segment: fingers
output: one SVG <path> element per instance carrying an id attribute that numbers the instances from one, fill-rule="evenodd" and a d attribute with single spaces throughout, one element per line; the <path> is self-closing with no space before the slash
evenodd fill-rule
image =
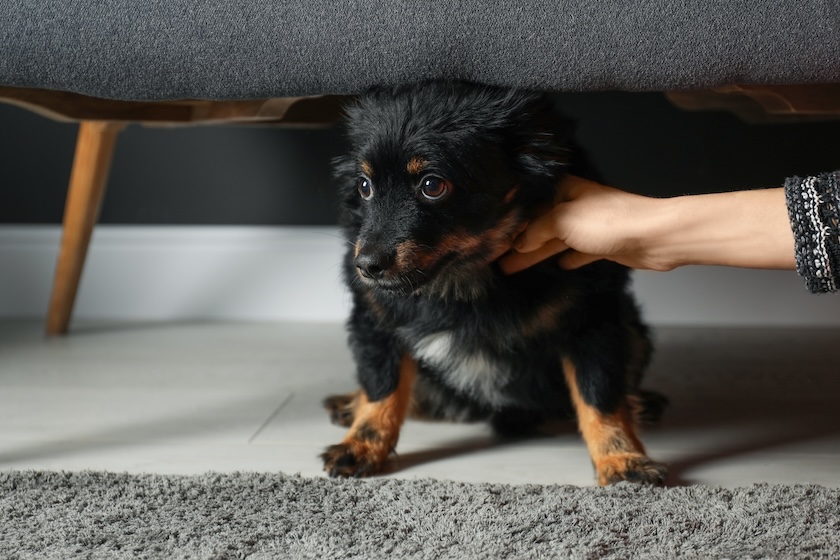
<path id="1" fill-rule="evenodd" d="M 602 259 L 604 257 L 583 253 L 570 249 L 564 253 L 558 258 L 557 263 L 560 267 L 566 270 L 572 270 L 577 269 Z"/>
<path id="2" fill-rule="evenodd" d="M 514 251 L 502 257 L 499 261 L 500 269 L 506 274 L 513 274 L 529 267 L 566 250 L 568 248 L 563 242 L 558 239 L 552 239 L 533 251 L 525 253 Z"/>
<path id="3" fill-rule="evenodd" d="M 607 194 L 613 190 L 598 183 L 570 175 L 563 178 L 558 185 L 554 207 L 533 220 L 515 239 L 513 245 L 514 251 L 502 257 L 499 261 L 502 271 L 507 274 L 513 274 L 555 255 L 564 253 L 557 261 L 561 267 L 567 269 L 576 269 L 603 258 L 571 250 L 566 242 L 568 231 L 573 226 L 576 213 L 571 210 L 579 207 L 579 201 L 589 197 Z"/>
<path id="4" fill-rule="evenodd" d="M 568 213 L 568 203 L 592 194 L 603 192 L 608 189 L 602 185 L 576 176 L 569 175 L 564 177 L 558 185 L 555 198 L 555 206 L 532 221 L 524 231 L 516 238 L 514 248 L 520 252 L 529 252 L 535 250 L 551 239 L 558 238 L 563 238 L 564 220 Z"/>
<path id="5" fill-rule="evenodd" d="M 502 257 L 499 261 L 499 265 L 503 273 L 508 275 L 517 273 L 559 253 L 562 253 L 557 260 L 557 265 L 565 270 L 574 270 L 603 259 L 603 257 L 579 252 L 565 247 L 559 240 L 554 240 L 558 243 L 550 242 L 539 249 L 529 253 L 523 253 L 511 252 Z"/>
<path id="6" fill-rule="evenodd" d="M 521 253 L 527 253 L 536 250 L 545 244 L 550 241 L 559 241 L 556 229 L 557 215 L 560 211 L 562 205 L 558 205 L 551 211 L 533 220 L 523 232 L 515 239 L 514 244 L 515 250 Z"/>
<path id="7" fill-rule="evenodd" d="M 523 232 L 516 238 L 514 247 L 516 251 L 525 253 L 533 251 L 540 247 L 549 240 L 563 237 L 558 229 L 563 222 L 563 217 L 566 207 L 565 203 L 580 197 L 584 193 L 591 190 L 604 187 L 596 183 L 576 176 L 568 175 L 563 178 L 558 185 L 555 198 L 555 206 L 533 220 Z"/>

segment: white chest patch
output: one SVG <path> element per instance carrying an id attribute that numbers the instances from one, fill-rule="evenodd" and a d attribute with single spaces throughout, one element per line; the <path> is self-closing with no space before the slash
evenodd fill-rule
<path id="1" fill-rule="evenodd" d="M 414 358 L 433 367 L 443 375 L 443 380 L 457 390 L 494 406 L 502 406 L 511 402 L 504 395 L 501 389 L 511 376 L 509 370 L 480 351 L 474 352 L 455 347 L 451 332 L 443 331 L 423 337 L 414 346 Z"/>

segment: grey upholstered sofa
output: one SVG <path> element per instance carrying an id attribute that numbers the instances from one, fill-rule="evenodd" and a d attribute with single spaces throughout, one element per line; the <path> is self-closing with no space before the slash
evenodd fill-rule
<path id="1" fill-rule="evenodd" d="M 126 122 L 211 122 L 254 121 L 287 124 L 331 121 L 337 111 L 333 96 L 357 93 L 375 84 L 392 84 L 435 78 L 448 78 L 555 91 L 631 90 L 671 92 L 673 100 L 686 107 L 702 107 L 732 95 L 747 94 L 769 111 L 840 115 L 840 0 L 446 0 L 223 0 L 0 0 L 0 101 L 16 103 L 55 118 L 79 121 L 81 126 L 65 215 L 64 232 L 48 326 L 52 334 L 66 331 L 90 234 L 96 218 L 117 133 Z"/>

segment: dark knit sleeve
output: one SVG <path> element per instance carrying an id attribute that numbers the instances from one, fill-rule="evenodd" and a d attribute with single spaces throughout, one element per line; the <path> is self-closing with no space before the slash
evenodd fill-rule
<path id="1" fill-rule="evenodd" d="M 836 292 L 840 286 L 840 171 L 805 178 L 791 177 L 785 181 L 785 187 L 787 206 L 795 241 L 795 251 L 797 271 L 803 278 L 808 289 L 812 292 Z"/>

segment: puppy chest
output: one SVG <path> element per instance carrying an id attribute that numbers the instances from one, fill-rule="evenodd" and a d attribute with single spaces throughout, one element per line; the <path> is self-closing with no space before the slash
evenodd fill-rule
<path id="1" fill-rule="evenodd" d="M 423 365 L 435 372 L 441 381 L 453 389 L 478 401 L 486 403 L 494 407 L 500 407 L 512 404 L 504 388 L 511 381 L 512 371 L 511 366 L 500 361 L 481 348 L 472 348 L 461 345 L 451 331 L 443 331 L 421 337 L 412 345 L 413 355 Z"/>

